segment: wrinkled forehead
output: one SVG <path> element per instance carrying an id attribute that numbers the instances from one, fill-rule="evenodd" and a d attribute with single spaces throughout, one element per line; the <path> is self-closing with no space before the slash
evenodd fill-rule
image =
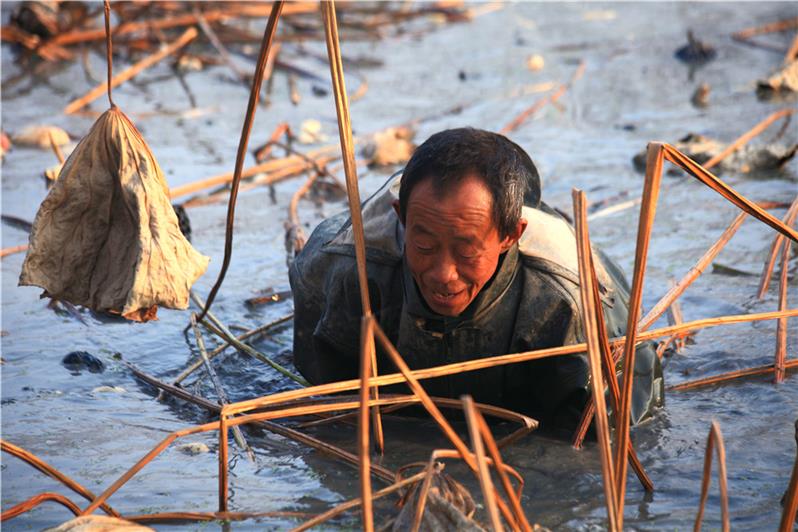
<path id="1" fill-rule="evenodd" d="M 493 198 L 485 177 L 475 170 L 466 170 L 437 174 L 431 173 L 426 175 L 414 185 L 408 197 L 408 204 L 415 199 L 430 198 L 437 200 L 442 200 L 453 197 L 458 197 L 464 200 L 486 193 L 492 206 Z"/>
<path id="2" fill-rule="evenodd" d="M 493 200 L 490 190 L 484 182 L 476 176 L 467 176 L 457 181 L 441 186 L 436 186 L 436 182 L 431 179 L 425 179 L 417 183 L 411 192 L 408 202 L 406 216 L 408 225 L 418 223 L 445 228 L 447 224 L 463 225 L 496 226 L 493 210 Z"/>

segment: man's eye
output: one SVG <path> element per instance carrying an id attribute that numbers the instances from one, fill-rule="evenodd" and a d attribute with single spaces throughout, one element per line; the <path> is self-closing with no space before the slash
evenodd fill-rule
<path id="1" fill-rule="evenodd" d="M 431 246 L 427 246 L 416 244 L 416 248 L 419 252 L 424 253 L 430 253 L 435 249 Z"/>

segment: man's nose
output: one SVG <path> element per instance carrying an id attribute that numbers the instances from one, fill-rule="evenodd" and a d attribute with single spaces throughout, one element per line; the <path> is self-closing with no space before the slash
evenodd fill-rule
<path id="1" fill-rule="evenodd" d="M 443 285 L 456 281 L 459 278 L 456 263 L 447 257 L 446 258 L 442 258 L 438 261 L 433 269 L 433 280 L 437 283 Z"/>

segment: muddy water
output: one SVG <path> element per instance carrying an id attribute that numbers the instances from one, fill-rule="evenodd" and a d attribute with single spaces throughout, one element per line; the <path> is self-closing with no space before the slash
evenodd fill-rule
<path id="1" fill-rule="evenodd" d="M 586 72 L 556 107 L 548 107 L 511 136 L 531 153 L 542 171 L 546 201 L 569 212 L 571 186 L 584 189 L 593 203 L 622 194 L 639 197 L 642 181 L 630 160 L 650 139 L 672 141 L 692 131 L 729 141 L 786 103 L 763 103 L 754 98 L 754 81 L 779 65 L 782 54 L 732 42 L 731 31 L 796 15 L 794 3 L 545 4 L 520 3 L 481 16 L 472 22 L 431 28 L 429 23 L 413 24 L 406 34 L 371 43 L 343 42 L 344 55 L 381 58 L 385 65 L 361 71 L 370 84 L 366 97 L 351 106 L 355 132 L 365 133 L 462 104 L 462 112 L 425 120 L 418 127 L 418 141 L 445 127 L 469 125 L 498 130 L 540 95 L 518 90 L 568 79 L 583 60 Z M 204 413 L 178 402 L 160 400 L 113 358 L 116 353 L 168 381 L 195 355 L 184 331 L 186 312 L 160 311 L 160 321 L 146 325 L 129 324 L 80 311 L 80 318 L 48 309 L 37 288 L 16 287 L 22 255 L 2 260 L 2 436 L 38 455 L 98 493 L 172 431 L 209 420 Z M 712 419 L 720 421 L 726 443 L 732 523 L 735 528 L 775 529 L 795 452 L 792 425 L 798 415 L 797 376 L 776 387 L 765 377 L 691 392 L 671 393 L 656 418 L 633 432 L 639 454 L 657 489 L 648 496 L 630 479 L 625 516 L 628 527 L 647 529 L 689 529 L 697 509 L 705 438 Z M 162 64 L 114 91 L 116 101 L 141 129 L 173 186 L 231 170 L 248 94 L 222 66 L 186 75 L 200 111 L 190 114 L 185 92 Z M 258 462 L 252 465 L 232 447 L 231 510 L 318 512 L 357 495 L 356 474 L 348 468 L 300 445 L 267 433 L 249 432 Z M 259 289 L 287 287 L 283 227 L 289 199 L 300 183 L 296 180 L 244 193 L 239 200 L 234 259 L 214 312 L 226 323 L 251 328 L 291 312 L 291 300 L 251 310 L 242 303 Z M 532 435 L 504 452 L 505 459 L 526 477 L 523 505 L 533 520 L 556 529 L 601 529 L 605 522 L 599 462 L 594 444 L 577 453 L 566 442 Z M 644 305 L 649 308 L 712 242 L 736 214 L 734 208 L 700 184 L 683 176 L 665 177 L 650 253 Z M 186 440 L 206 443 L 213 452 L 192 456 L 170 447 L 110 500 L 119 511 L 128 514 L 173 510 L 211 511 L 216 505 L 216 440 L 210 433 Z M 667 362 L 668 383 L 771 362 L 774 349 L 775 322 L 702 330 L 690 347 Z M 14 132 L 31 123 L 54 123 L 81 137 L 93 122 L 92 116 L 65 117 L 59 110 L 90 86 L 78 63 L 2 90 L 3 130 Z M 773 289 L 762 303 L 753 300 L 758 278 L 704 275 L 681 300 L 686 319 L 772 310 L 778 305 Z M 39 173 L 56 161 L 49 152 L 16 148 L 2 164 L 2 213 L 31 220 L 46 192 Z M 319 119 L 331 142 L 336 138 L 333 98 L 312 95 L 314 81 L 299 79 L 302 103 L 291 107 L 285 75 L 277 73 L 271 107 L 259 109 L 252 143 L 263 142 L 280 120 L 297 128 L 305 118 Z M 445 445 L 430 422 L 392 419 L 387 422 L 388 468 L 426 458 L 432 448 Z M 292 387 L 292 383 L 232 352 L 218 368 L 232 399 L 245 399 Z M 224 205 L 190 208 L 195 247 L 213 258 L 209 271 L 195 286 L 206 295 L 222 263 Z M 592 239 L 631 272 L 637 212 L 635 208 L 591 221 Z M 726 174 L 727 181 L 751 199 L 789 202 L 796 195 L 798 167 L 793 161 L 784 170 L 755 175 Z M 758 223 L 748 221 L 717 261 L 745 271 L 759 272 L 771 235 Z M 55 490 L 54 483 L 12 457 L 2 456 L 2 508 L 7 508 L 39 492 Z M 719 50 L 717 59 L 692 74 L 672 56 L 690 27 Z M 39 529 L 69 518 L 64 509 L 47 504 L 5 525 L 10 530 Z M 59 363 L 68 352 L 86 350 L 106 362 L 105 372 L 73 374 Z M 258 349 L 290 361 L 291 326 L 255 343 Z M 340 200 L 317 205 L 304 201 L 300 213 L 309 230 L 322 218 L 345 208 Z M 315 435 L 354 450 L 354 430 L 341 428 L 314 431 Z M 297 521 L 265 519 L 229 525 L 235 530 L 285 529 Z M 326 65 L 285 47 L 286 57 L 326 78 Z M 689 96 L 701 81 L 713 86 L 708 109 L 695 109 Z M 717 485 L 714 480 L 706 517 L 707 527 L 720 527 Z M 27 242 L 25 232 L 2 225 L 3 247 Z M 391 171 L 363 173 L 362 194 L 374 190 Z M 20 72 L 5 44 L 2 50 L 2 76 L 5 81 Z M 524 66 L 529 54 L 542 54 L 546 67 L 533 73 Z M 786 50 L 791 35 L 777 34 L 761 38 Z M 90 54 L 91 70 L 102 77 L 103 59 Z M 478 485 L 454 465 L 449 467 L 477 493 Z M 791 352 L 798 343 L 798 329 L 792 322 L 788 340 Z M 219 524 L 189 524 L 179 529 L 216 529 Z M 206 382 L 191 386 L 200 394 L 214 395 Z M 355 528 L 356 517 L 347 517 L 332 525 Z M 793 124 L 784 139 L 793 143 L 798 135 Z M 307 43 L 308 49 L 323 53 L 320 43 Z M 12 5 L 3 3 L 4 22 Z M 105 110 L 100 100 L 91 109 Z"/>

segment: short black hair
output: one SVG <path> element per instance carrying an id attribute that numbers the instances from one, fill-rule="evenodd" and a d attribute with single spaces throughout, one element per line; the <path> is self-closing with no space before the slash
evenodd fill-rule
<path id="1" fill-rule="evenodd" d="M 503 135 L 471 127 L 444 130 L 433 135 L 417 148 L 404 169 L 400 185 L 399 202 L 401 221 L 405 223 L 408 202 L 413 188 L 426 179 L 431 179 L 435 193 L 442 194 L 451 186 L 471 174 L 481 178 L 490 191 L 492 198 L 492 215 L 502 239 L 514 231 L 521 216 L 521 209 L 524 204 L 533 207 L 539 206 L 541 191 L 538 171 L 528 154 L 519 146 Z"/>

